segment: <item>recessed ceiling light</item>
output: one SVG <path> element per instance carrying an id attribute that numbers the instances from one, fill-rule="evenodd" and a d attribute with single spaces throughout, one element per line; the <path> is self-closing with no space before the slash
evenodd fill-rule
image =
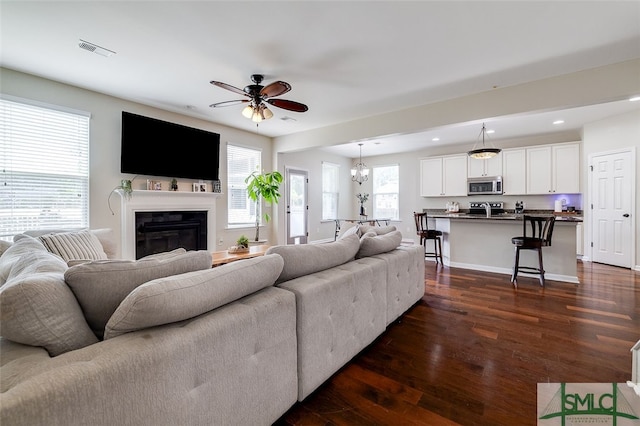
<path id="1" fill-rule="evenodd" d="M 635 96 L 633 97 L 632 97 L 628 100 L 632 102 L 639 101 L 640 101 L 640 96 Z"/>
<path id="2" fill-rule="evenodd" d="M 555 125 L 563 124 L 564 122 L 564 120 L 557 120 L 552 123 Z"/>
<path id="3" fill-rule="evenodd" d="M 435 142 L 440 141 L 440 138 L 439 137 L 435 137 L 431 140 Z"/>
<path id="4" fill-rule="evenodd" d="M 495 130 L 486 130 L 487 135 L 488 134 L 492 134 L 495 133 Z"/>

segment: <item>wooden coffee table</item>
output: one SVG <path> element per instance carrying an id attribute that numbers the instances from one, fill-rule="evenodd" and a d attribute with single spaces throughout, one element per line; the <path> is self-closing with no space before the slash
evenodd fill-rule
<path id="1" fill-rule="evenodd" d="M 212 267 L 218 266 L 224 264 L 239 260 L 261 256 L 265 255 L 266 250 L 271 246 L 263 244 L 264 245 L 258 245 L 250 246 L 248 252 L 240 253 L 229 253 L 228 250 L 213 252 L 212 255 Z"/>

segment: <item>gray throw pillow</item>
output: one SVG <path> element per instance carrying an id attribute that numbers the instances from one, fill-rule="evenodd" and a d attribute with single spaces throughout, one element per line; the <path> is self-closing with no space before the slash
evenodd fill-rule
<path id="1" fill-rule="evenodd" d="M 276 253 L 282 256 L 284 260 L 284 266 L 277 283 L 287 281 L 301 276 L 328 269 L 345 263 L 353 259 L 360 246 L 358 237 L 355 233 L 334 242 L 320 244 L 286 245 L 270 247 L 266 253 L 269 254 Z"/>
<path id="2" fill-rule="evenodd" d="M 37 239 L 24 235 L 22 235 L 15 239 L 13 244 L 9 247 L 7 249 L 0 258 L 0 286 L 2 286 L 7 280 L 15 263 L 19 261 L 21 257 L 28 253 L 40 251 L 47 253 L 45 248 Z"/>
<path id="3" fill-rule="evenodd" d="M 364 236 L 360 243 L 360 248 L 355 257 L 358 258 L 366 257 L 391 251 L 398 247 L 401 244 L 402 238 L 400 231 L 393 231 L 385 234 L 374 236 Z"/>
<path id="4" fill-rule="evenodd" d="M 360 235 L 363 235 L 368 232 L 374 232 L 378 235 L 381 235 L 389 233 L 397 230 L 397 228 L 393 225 L 384 226 L 380 226 L 362 225 L 360 228 Z"/>
<path id="5" fill-rule="evenodd" d="M 117 308 L 130 292 L 143 283 L 159 278 L 199 270 L 211 268 L 212 262 L 211 254 L 206 250 L 167 255 L 165 259 L 160 256 L 154 258 L 136 261 L 118 260 L 99 260 L 71 267 L 65 272 L 65 280 L 75 295 L 92 330 L 98 337 L 102 338 L 106 324 Z"/>
<path id="6" fill-rule="evenodd" d="M 0 331 L 3 338 L 27 345 L 43 347 L 53 356 L 90 345 L 98 341 L 89 327 L 73 294 L 64 281 L 63 275 L 67 267 L 60 258 L 46 251 L 42 248 L 22 255 L 14 264 L 7 281 L 0 289 Z M 14 246 L 26 240 L 21 238 Z"/>
<path id="7" fill-rule="evenodd" d="M 142 284 L 130 293 L 119 306 L 107 323 L 104 336 L 105 340 L 126 333 L 150 327 L 181 321 L 203 314 L 274 284 L 283 267 L 283 258 L 275 254 L 235 262 L 214 268 L 161 278 Z"/>

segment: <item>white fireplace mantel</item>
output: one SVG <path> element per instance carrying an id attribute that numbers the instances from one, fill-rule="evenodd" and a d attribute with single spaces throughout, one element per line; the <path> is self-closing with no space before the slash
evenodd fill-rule
<path id="1" fill-rule="evenodd" d="M 216 243 L 216 200 L 222 196 L 222 193 L 174 191 L 134 190 L 131 197 L 127 197 L 121 189 L 117 191 L 121 198 L 121 224 L 122 258 L 134 260 L 136 245 L 135 212 L 171 211 L 207 211 L 207 248 L 212 251 Z"/>

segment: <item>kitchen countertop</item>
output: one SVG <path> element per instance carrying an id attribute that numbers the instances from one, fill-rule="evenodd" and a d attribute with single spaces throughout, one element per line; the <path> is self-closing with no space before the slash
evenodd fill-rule
<path id="1" fill-rule="evenodd" d="M 480 214 L 471 214 L 467 212 L 450 213 L 442 210 L 427 210 L 428 216 L 432 218 L 440 218 L 464 220 L 478 220 L 507 221 L 522 220 L 524 215 L 547 216 L 554 216 L 553 212 L 526 212 L 523 214 L 519 214 L 507 212 L 495 214 L 488 217 L 484 213 Z M 556 215 L 556 222 L 582 222 L 583 220 L 582 216 L 578 214 L 564 214 L 562 215 Z"/>

